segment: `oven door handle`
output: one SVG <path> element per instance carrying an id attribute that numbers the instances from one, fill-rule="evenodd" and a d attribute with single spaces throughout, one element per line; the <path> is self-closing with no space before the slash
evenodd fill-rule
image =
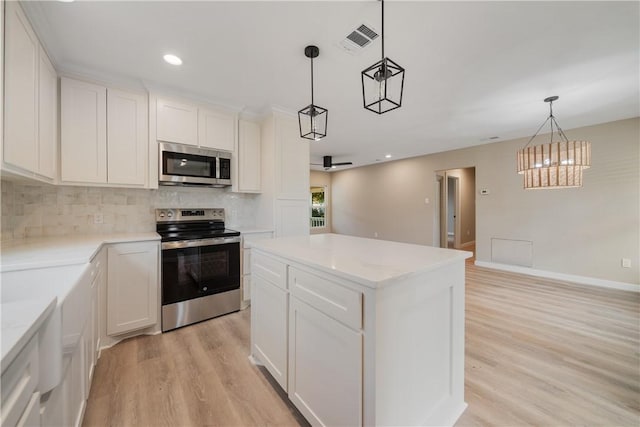
<path id="1" fill-rule="evenodd" d="M 241 239 L 238 235 L 234 237 L 224 237 L 205 239 L 188 240 L 168 242 L 163 242 L 161 246 L 162 250 L 167 250 L 184 248 L 217 245 L 225 244 L 240 243 Z"/>

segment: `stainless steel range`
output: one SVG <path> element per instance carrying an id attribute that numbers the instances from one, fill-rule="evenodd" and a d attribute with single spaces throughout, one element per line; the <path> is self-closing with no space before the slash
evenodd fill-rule
<path id="1" fill-rule="evenodd" d="M 162 249 L 162 332 L 239 310 L 241 301 L 240 290 L 240 232 L 225 228 L 225 221 L 224 209 L 156 209 L 156 230 L 161 235 Z"/>

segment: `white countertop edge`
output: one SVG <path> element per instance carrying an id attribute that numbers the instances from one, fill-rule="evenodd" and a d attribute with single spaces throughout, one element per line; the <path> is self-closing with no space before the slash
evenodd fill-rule
<path id="1" fill-rule="evenodd" d="M 42 303 L 43 309 L 27 327 L 25 331 L 20 333 L 18 337 L 15 341 L 6 343 L 2 341 L 1 372 L 4 372 L 7 367 L 12 363 L 17 355 L 21 351 L 37 332 L 41 326 L 49 317 L 57 305 L 57 299 L 55 297 L 49 300 L 25 300 L 14 304 L 22 303 L 23 304 L 34 304 L 35 302 Z M 21 325 L 22 329 L 25 325 Z"/>
<path id="2" fill-rule="evenodd" d="M 263 245 L 270 245 L 273 240 L 252 242 L 252 248 L 263 253 L 275 255 L 282 258 L 337 276 L 344 279 L 349 280 L 370 288 L 379 289 L 398 281 L 417 275 L 426 273 L 457 262 L 464 262 L 464 260 L 473 256 L 472 252 L 450 249 L 445 249 L 457 253 L 457 255 L 447 259 L 431 263 L 427 266 L 416 268 L 414 270 L 396 274 L 390 277 L 378 280 L 373 280 L 369 279 L 337 269 L 332 268 L 317 262 L 290 252 L 263 246 Z M 357 239 L 372 240 L 364 238 Z M 390 242 L 393 243 L 402 243 L 400 242 Z"/>
<path id="3" fill-rule="evenodd" d="M 412 276 L 426 273 L 456 262 L 464 261 L 464 259 L 471 257 L 473 253 L 465 252 L 468 256 L 462 256 L 431 264 L 427 267 L 404 273 L 391 277 L 377 281 L 373 280 L 368 280 L 359 276 L 347 273 L 343 271 L 326 267 L 320 264 L 310 261 L 306 259 L 293 256 L 286 254 L 279 253 L 270 249 L 262 249 L 258 246 L 254 244 L 251 248 L 265 253 L 275 255 L 295 262 L 339 277 L 344 279 L 349 280 L 370 288 L 376 289 L 380 289 L 398 281 L 403 280 Z"/>
<path id="4" fill-rule="evenodd" d="M 89 263 L 104 245 L 111 244 L 161 240 L 160 235 L 154 232 L 144 233 L 124 233 L 81 235 L 66 237 L 53 237 L 30 239 L 25 239 L 3 242 L 0 254 L 0 272 L 5 272 L 34 269 L 46 268 Z M 58 250 L 60 246 L 71 250 L 70 251 Z M 35 254 L 42 255 L 36 259 L 30 258 Z M 20 260 L 11 260 L 12 257 L 21 258 Z M 27 259 L 20 257 L 24 253 Z"/>
<path id="5" fill-rule="evenodd" d="M 250 234 L 269 233 L 273 233 L 274 231 L 273 229 L 265 228 L 250 228 L 236 227 L 230 226 L 229 228 L 233 230 L 238 231 L 242 234 Z"/>

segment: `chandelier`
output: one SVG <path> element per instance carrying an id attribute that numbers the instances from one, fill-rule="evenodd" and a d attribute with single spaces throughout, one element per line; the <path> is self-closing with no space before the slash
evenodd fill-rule
<path id="1" fill-rule="evenodd" d="M 517 170 L 519 174 L 524 175 L 524 189 L 530 189 L 582 187 L 582 178 L 583 170 L 589 168 L 591 164 L 591 143 L 586 141 L 569 141 L 554 117 L 552 107 L 553 101 L 559 100 L 559 96 L 550 96 L 543 101 L 549 103 L 550 115 L 522 149 L 518 151 L 518 165 Z M 529 145 L 548 121 L 550 123 L 551 131 L 549 143 L 532 146 Z M 554 127 L 560 140 L 554 142 Z"/>

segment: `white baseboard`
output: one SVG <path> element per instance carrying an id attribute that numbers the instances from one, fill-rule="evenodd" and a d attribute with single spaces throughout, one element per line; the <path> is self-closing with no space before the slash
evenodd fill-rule
<path id="1" fill-rule="evenodd" d="M 473 241 L 467 242 L 460 245 L 459 248 L 462 249 L 471 246 L 475 245 L 475 240 Z"/>
<path id="2" fill-rule="evenodd" d="M 517 273 L 534 276 L 572 282 L 579 284 L 593 286 L 636 292 L 640 292 L 640 285 L 623 282 L 614 281 L 570 274 L 560 273 L 518 266 L 489 262 L 475 260 L 475 265 L 481 267 Z"/>

